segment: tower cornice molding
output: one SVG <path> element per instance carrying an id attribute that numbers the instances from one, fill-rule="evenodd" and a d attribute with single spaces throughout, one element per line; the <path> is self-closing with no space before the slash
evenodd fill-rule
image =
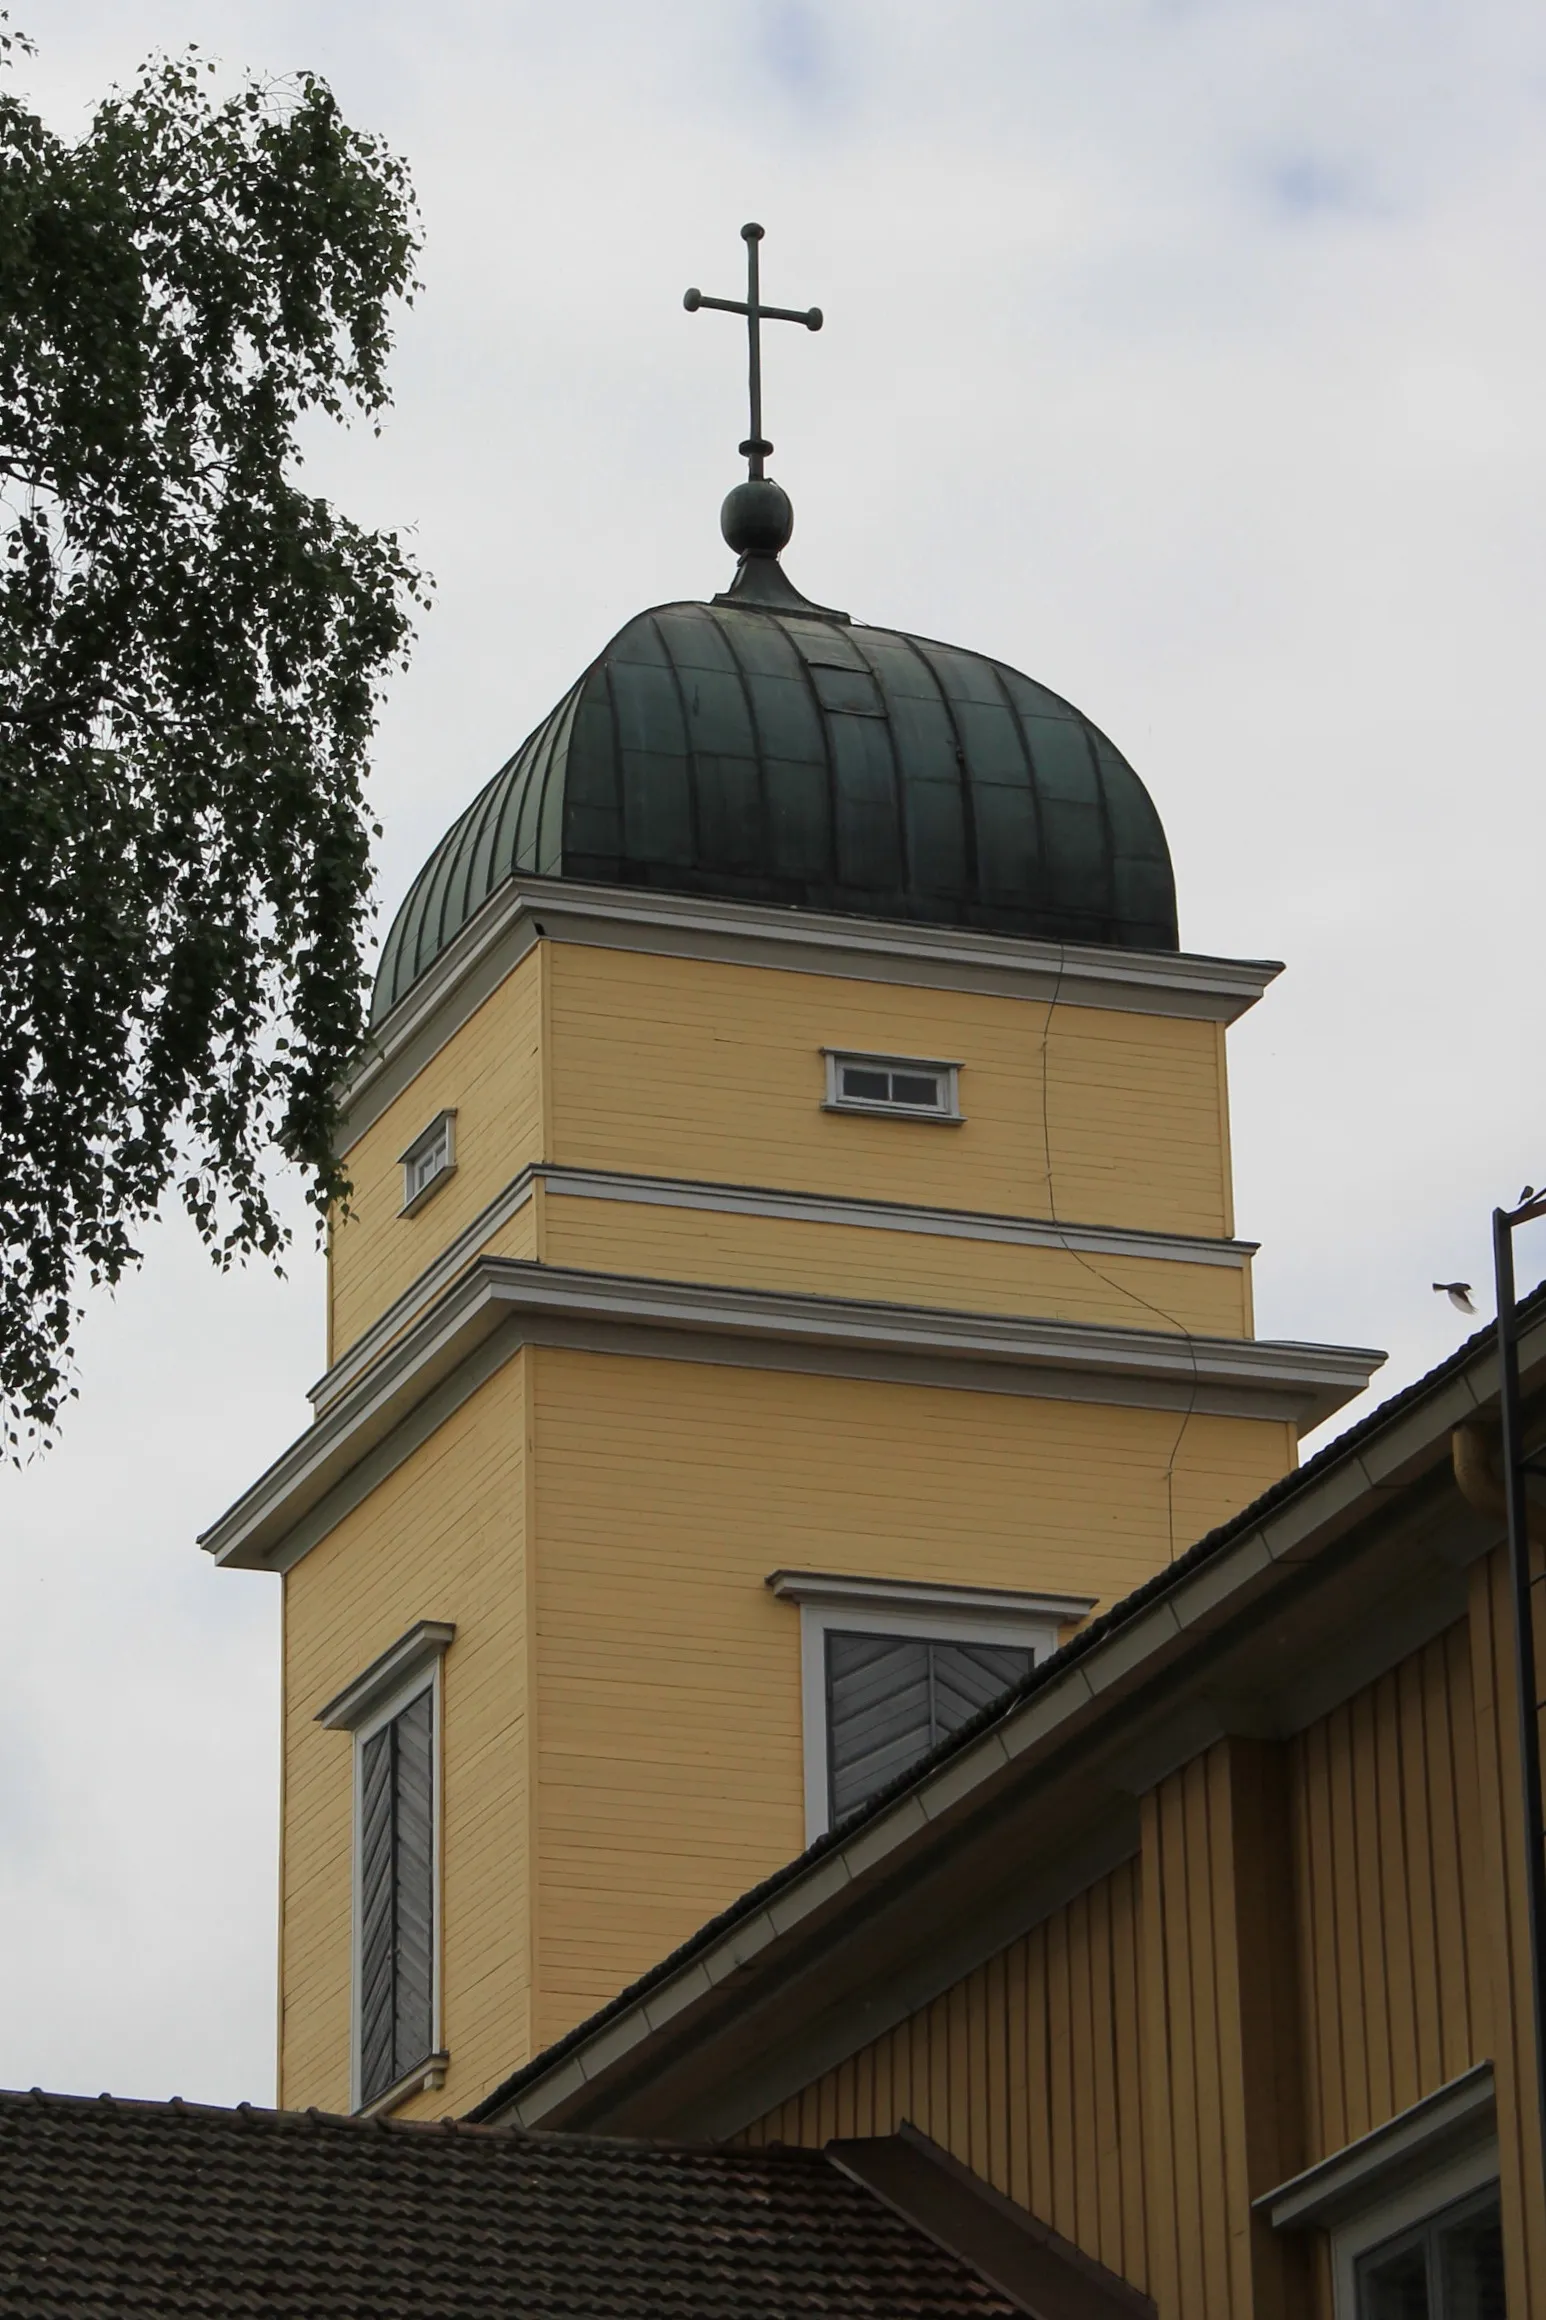
<path id="1" fill-rule="evenodd" d="M 1385 1356 L 1369 1349 L 1216 1337 L 906 1306 L 873 1301 L 672 1282 L 554 1267 L 518 1259 L 477 1259 L 200 1539 L 215 1559 L 242 1567 L 285 1569 L 307 1552 L 493 1373 L 526 1345 L 1296 1423 L 1301 1431 L 1321 1421 L 1362 1390 Z"/>
<path id="2" fill-rule="evenodd" d="M 530 1201 L 539 1183 L 550 1198 L 576 1198 L 808 1224 L 839 1226 L 1060 1250 L 1094 1256 L 1242 1269 L 1259 1248 L 1254 1241 L 1194 1236 L 803 1191 L 668 1178 L 539 1162 L 522 1169 L 339 1356 L 307 1392 L 315 1411 L 327 1409 L 477 1256 L 488 1240 Z"/>

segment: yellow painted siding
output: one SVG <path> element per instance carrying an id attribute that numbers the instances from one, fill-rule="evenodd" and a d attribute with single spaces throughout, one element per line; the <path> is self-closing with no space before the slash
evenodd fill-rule
<path id="1" fill-rule="evenodd" d="M 541 1741 L 540 1874 L 543 1920 L 539 2042 L 555 2038 L 803 1844 L 798 1613 L 762 1585 L 778 1566 L 1042 1589 L 1114 1600 L 1283 1470 L 1283 1426 L 716 1366 L 542 1350 L 537 1359 L 536 1569 Z"/>
<path id="2" fill-rule="evenodd" d="M 1244 1269 L 1082 1252 L 825 1222 L 809 1222 L 550 1194 L 547 1206 L 546 1262 L 681 1281 L 710 1281 L 770 1289 L 1093 1322 L 1152 1330 L 1186 1330 L 1222 1336 L 1246 1335 L 1248 1294 Z"/>
<path id="3" fill-rule="evenodd" d="M 889 2134 L 910 2121 L 981 2176 L 1140 2288 L 1148 2277 L 1143 2169 L 1138 1862 L 1120 1866 L 930 2005 L 758 2121 L 737 2140 L 820 2146 L 830 2138 Z"/>
<path id="4" fill-rule="evenodd" d="M 1310 2288 L 1305 2247 L 1277 2236 L 1250 2203 L 1298 2170 L 1302 2151 L 1298 2061 L 1292 2033 L 1291 1890 L 1282 1753 L 1249 1741 L 1222 1741 L 1159 1784 L 1143 1801 L 1143 1963 L 1151 2287 L 1163 2320 L 1300 2320 Z"/>
<path id="5" fill-rule="evenodd" d="M 1212 1023 L 558 945 L 552 967 L 553 1160 L 638 1173 L 828 1192 L 1218 1237 L 1228 1232 L 1227 1164 L 1221 1142 L 1220 1043 Z M 959 1060 L 964 1126 L 835 1115 L 824 1111 L 823 1046 Z"/>
<path id="6" fill-rule="evenodd" d="M 1468 1633 L 1463 1623 L 1299 1736 L 1293 1744 L 1291 1789 L 1302 2009 L 1307 2163 L 1321 2160 L 1491 2053 L 1489 1964 Z"/>
<path id="7" fill-rule="evenodd" d="M 346 1163 L 353 1186 L 350 1218 L 335 1229 L 330 1253 L 330 1359 L 337 1359 L 524 1166 L 542 1156 L 540 1028 L 544 945 L 537 945 L 347 1153 Z M 403 1218 L 400 1154 L 445 1107 L 456 1109 L 456 1174 L 411 1217 Z"/>
<path id="8" fill-rule="evenodd" d="M 447 2086 L 410 2108 L 458 2111 L 473 2102 L 528 2039 L 530 1989 L 528 1856 L 525 1775 L 529 1684 L 524 1545 L 524 1354 L 504 1366 L 286 1577 L 284 1921 L 280 2102 L 346 2110 L 349 2099 L 353 1738 L 315 1724 L 317 1710 L 419 1619 L 451 1620 L 458 1630 L 444 1666 L 443 1834 L 443 2033 L 452 2058 Z"/>
<path id="9" fill-rule="evenodd" d="M 1546 2205 L 1541 2200 L 1542 2157 L 1534 2057 L 1531 1981 L 1510 1581 L 1505 1553 L 1500 1549 L 1474 1567 L 1469 1622 L 1479 1785 L 1487 1800 L 1482 1861 L 1494 2033 L 1491 2047 L 1495 2068 L 1508 2312 L 1533 2315 L 1546 2311 Z M 1534 1549 L 1537 1667 L 1546 1667 L 1546 1623 L 1542 1619 L 1541 1554 Z"/>
<path id="10" fill-rule="evenodd" d="M 1487 1860 L 1479 1786 L 1478 1734 L 1506 1813 L 1513 1813 L 1510 1712 L 1498 1723 L 1496 1672 L 1509 1645 L 1504 1574 L 1500 1558 L 1476 1580 L 1477 1625 L 1460 1624 L 1285 1745 L 1222 1740 L 1161 1782 L 1143 1801 L 1143 1852 L 895 2030 L 866 2045 L 746 2130 L 743 2140 L 819 2144 L 833 2136 L 887 2134 L 908 2118 L 977 2172 L 1154 2297 L 1165 2320 L 1330 2320 L 1329 2268 L 1318 2236 L 1276 2235 L 1251 2209 L 1262 2192 L 1365 2133 L 1491 2053 L 1498 2055 L 1500 2132 L 1514 2246 L 1534 2155 L 1527 2022 L 1514 2008 L 1525 1961 L 1496 1942 L 1503 1877 L 1518 1880 L 1517 1833 Z M 1510 2281 L 1510 2310 L 1534 2311 L 1522 2268 Z M 1495 2020 L 1521 2021 L 1513 2037 L 1495 2041 Z"/>

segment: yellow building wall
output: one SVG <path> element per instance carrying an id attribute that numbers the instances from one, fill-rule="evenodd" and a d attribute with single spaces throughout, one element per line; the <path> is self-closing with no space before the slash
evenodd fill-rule
<path id="1" fill-rule="evenodd" d="M 350 2097 L 354 1737 L 316 1724 L 317 1710 L 420 1619 L 452 1620 L 457 1631 L 443 1668 L 442 1846 L 442 2032 L 452 2058 L 446 2087 L 411 2102 L 407 2112 L 459 2112 L 476 2099 L 529 2039 L 530 1985 L 528 1566 L 526 1556 L 526 1355 L 518 1353 L 285 1577 L 284 1798 L 279 2102 L 347 2111 Z"/>
<path id="2" fill-rule="evenodd" d="M 1109 1604 L 1283 1471 L 1289 1446 L 1284 1425 L 690 1363 L 543 1350 L 536 1354 L 535 1526 L 539 1729 L 540 1974 L 535 2037 L 547 2044 L 804 1845 L 798 1612 L 762 1584 L 778 1566 L 1092 1595 Z"/>
<path id="3" fill-rule="evenodd" d="M 1506 1554 L 1499 1548 L 1472 1569 L 1469 1623 L 1479 1789 L 1486 1799 L 1480 1912 L 1490 1978 L 1500 2160 L 1500 2185 L 1507 2269 L 1506 2300 L 1509 2314 L 1546 2312 L 1546 2204 L 1541 2197 L 1543 2154 L 1534 2052 L 1532 1992 L 1514 1652 L 1512 1594 Z M 1546 1621 L 1541 1547 L 1533 1544 L 1536 1667 L 1546 1666 Z M 1539 1747 L 1543 1720 L 1538 1712 L 1535 1727 Z"/>
<path id="4" fill-rule="evenodd" d="M 543 1155 L 542 1038 L 544 955 L 550 946 L 538 944 L 344 1155 L 352 1189 L 348 1215 L 333 1225 L 329 1255 L 329 1360 L 337 1359 L 517 1174 Z M 446 1107 L 456 1110 L 456 1174 L 411 1217 L 401 1216 L 403 1181 L 398 1155 Z"/>
<path id="5" fill-rule="evenodd" d="M 552 946 L 552 1160 L 645 1174 L 825 1192 L 1217 1237 L 1233 1232 L 1224 1123 L 1222 1027 L 1206 1022 L 563 945 Z M 823 1046 L 960 1061 L 963 1126 L 825 1113 Z"/>
<path id="6" fill-rule="evenodd" d="M 991 1313 L 1028 1315 L 1144 1329 L 1239 1337 L 1250 1333 L 1248 1274 L 1243 1268 L 1087 1252 L 830 1222 L 812 1222 L 571 1196 L 550 1189 L 546 1203 L 545 1262 L 594 1270 L 637 1273 L 664 1280 L 717 1283 Z"/>
<path id="7" fill-rule="evenodd" d="M 1509 2284 L 1510 2310 L 1531 2311 L 1523 2219 L 1534 2152 L 1527 2026 L 1497 2040 L 1499 1974 L 1512 1999 L 1523 1961 L 1502 1949 L 1501 1879 L 1518 1868 L 1485 1857 L 1478 1779 L 1507 1786 L 1509 1729 L 1496 1718 L 1495 1676 L 1507 1647 L 1505 1578 L 1498 1557 L 1474 1588 L 1475 1613 L 1285 1746 L 1222 1741 L 1168 1778 L 1144 1800 L 1143 1851 L 913 2016 L 747 2127 L 737 2140 L 805 2144 L 894 2131 L 905 2119 L 1157 2301 L 1163 2320 L 1331 2320 L 1329 2268 L 1316 2237 L 1282 2237 L 1250 2214 L 1250 2200 L 1490 2055 L 1496 2055 L 1510 2242 L 1521 2255 Z M 1536 2215 L 1531 2262 L 1546 2253 Z"/>
<path id="8" fill-rule="evenodd" d="M 831 2138 L 890 2134 L 908 2120 L 1003 2192 L 1141 2289 L 1148 2279 L 1143 2146 L 1139 1863 L 1122 1865 L 931 2004 L 755 2123 L 737 2141 L 820 2146 Z"/>
<path id="9" fill-rule="evenodd" d="M 353 1193 L 330 1247 L 329 1361 L 339 1358 L 524 1168 L 536 1162 L 1221 1238 L 1233 1232 L 1222 1027 L 1217 1024 L 540 942 L 346 1153 Z M 662 1278 L 697 1279 L 1235 1335 L 1251 1331 L 1248 1273 L 1230 1268 L 658 1208 L 629 1202 L 582 1217 L 580 1201 L 554 1202 L 547 1223 L 540 1198 L 482 1244 L 487 1251 Z M 826 1113 L 823 1045 L 942 1055 L 962 1062 L 962 1126 Z M 402 1217 L 400 1152 L 446 1106 L 456 1109 L 457 1171 L 412 1217 Z"/>
<path id="10" fill-rule="evenodd" d="M 1463 1623 L 1295 1739 L 1291 1789 L 1305 2074 L 1306 2164 L 1321 2160 L 1491 2053 L 1491 1990 L 1468 1630 Z"/>

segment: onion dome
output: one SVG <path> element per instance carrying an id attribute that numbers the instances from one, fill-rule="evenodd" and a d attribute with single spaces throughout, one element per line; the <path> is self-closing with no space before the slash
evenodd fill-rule
<path id="1" fill-rule="evenodd" d="M 1174 882 L 1162 825 L 1142 782 L 1110 741 L 1068 701 L 984 654 L 852 620 L 801 597 L 777 560 L 793 529 L 789 500 L 777 484 L 760 477 L 740 484 L 726 499 L 721 525 L 740 562 L 731 589 L 709 601 L 664 604 L 629 621 L 454 824 L 420 873 L 387 935 L 375 988 L 373 1021 L 387 1015 L 485 901 L 520 873 L 1013 936 L 1145 950 L 1178 948 Z"/>

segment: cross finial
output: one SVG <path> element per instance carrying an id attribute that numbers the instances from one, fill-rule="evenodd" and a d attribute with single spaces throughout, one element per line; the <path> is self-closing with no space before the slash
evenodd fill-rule
<path id="1" fill-rule="evenodd" d="M 765 319 L 779 319 L 797 323 L 814 332 L 822 328 L 823 316 L 819 308 L 797 311 L 761 304 L 759 280 L 759 245 L 765 232 L 761 225 L 750 221 L 741 230 L 748 254 L 748 288 L 745 302 L 708 297 L 695 288 L 687 289 L 683 303 L 689 313 L 705 307 L 748 317 L 750 426 L 748 439 L 737 447 L 748 460 L 748 476 L 755 481 L 765 478 L 765 461 L 774 448 L 762 435 L 760 325 Z"/>

